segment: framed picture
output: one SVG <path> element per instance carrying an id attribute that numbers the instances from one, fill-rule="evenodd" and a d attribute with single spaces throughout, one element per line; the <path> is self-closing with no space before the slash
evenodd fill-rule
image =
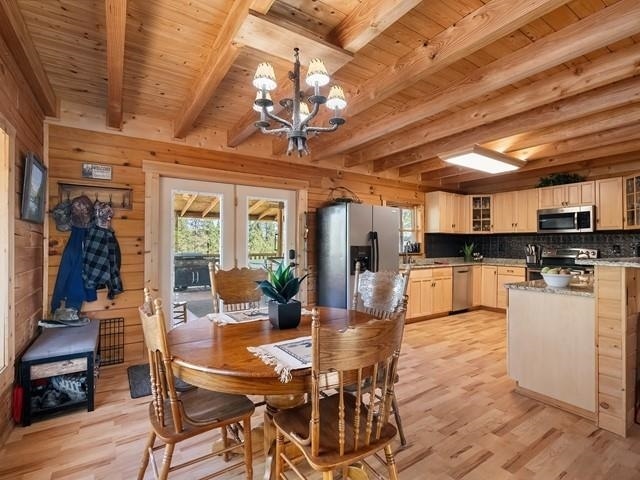
<path id="1" fill-rule="evenodd" d="M 47 175 L 47 170 L 34 153 L 29 152 L 26 156 L 25 161 L 22 203 L 21 208 L 21 219 L 29 222 L 40 223 L 44 223 L 44 216 Z"/>

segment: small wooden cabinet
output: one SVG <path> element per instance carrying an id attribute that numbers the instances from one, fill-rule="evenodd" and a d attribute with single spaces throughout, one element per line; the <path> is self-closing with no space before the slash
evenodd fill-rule
<path id="1" fill-rule="evenodd" d="M 596 181 L 596 230 L 618 230 L 623 228 L 623 180 L 620 176 Z"/>
<path id="2" fill-rule="evenodd" d="M 497 269 L 497 281 L 496 304 L 497 308 L 507 308 L 508 300 L 508 292 L 504 285 L 508 283 L 516 283 L 525 281 L 526 274 L 525 271 L 525 267 L 498 266 Z"/>
<path id="3" fill-rule="evenodd" d="M 539 208 L 543 209 L 548 208 L 559 208 L 568 206 L 585 205 L 594 205 L 596 202 L 595 185 L 595 181 L 589 181 L 570 184 L 547 187 L 539 188 Z"/>
<path id="4" fill-rule="evenodd" d="M 494 226 L 493 233 L 534 232 L 537 230 L 537 221 L 538 193 L 537 189 L 529 189 L 525 190 L 499 193 L 493 195 L 494 201 Z"/>
<path id="5" fill-rule="evenodd" d="M 624 177 L 624 193 L 623 206 L 624 216 L 623 220 L 625 229 L 635 229 L 640 228 L 640 175 L 634 175 L 630 176 Z"/>
<path id="6" fill-rule="evenodd" d="M 492 195 L 471 195 L 469 198 L 470 226 L 470 233 L 491 233 L 493 229 L 492 204 Z"/>
<path id="7" fill-rule="evenodd" d="M 497 266 L 482 265 L 481 276 L 482 281 L 481 290 L 481 305 L 495 308 L 497 305 L 497 299 L 496 295 L 497 291 Z"/>
<path id="8" fill-rule="evenodd" d="M 414 318 L 436 314 L 449 312 L 452 307 L 452 271 L 451 267 L 438 267 L 436 268 L 430 268 L 413 270 L 410 275 L 408 290 L 408 300 L 407 319 Z"/>
<path id="9" fill-rule="evenodd" d="M 468 205 L 466 196 L 447 192 L 438 191 L 427 193 L 425 199 L 425 218 L 426 232 L 431 233 L 466 233 L 468 221 Z"/>

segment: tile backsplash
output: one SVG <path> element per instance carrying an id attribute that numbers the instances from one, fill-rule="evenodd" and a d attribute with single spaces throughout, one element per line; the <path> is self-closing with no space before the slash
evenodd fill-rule
<path id="1" fill-rule="evenodd" d="M 538 244 L 543 246 L 585 248 L 598 249 L 601 258 L 618 257 L 636 257 L 636 246 L 640 245 L 640 232 L 620 231 L 605 231 L 603 232 L 563 234 L 492 234 L 488 235 L 468 234 L 425 234 L 425 256 L 429 258 L 461 256 L 461 250 L 464 243 L 475 243 L 475 250 L 485 257 L 500 258 L 524 258 L 526 244 Z"/>

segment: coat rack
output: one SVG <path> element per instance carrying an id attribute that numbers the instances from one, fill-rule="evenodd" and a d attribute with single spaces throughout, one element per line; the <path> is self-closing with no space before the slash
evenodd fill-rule
<path id="1" fill-rule="evenodd" d="M 84 195 L 93 201 L 97 201 L 109 203 L 113 208 L 128 209 L 132 209 L 132 188 L 128 187 L 110 186 L 106 186 L 84 183 L 65 183 L 59 182 L 59 201 L 70 200 L 78 196 Z"/>

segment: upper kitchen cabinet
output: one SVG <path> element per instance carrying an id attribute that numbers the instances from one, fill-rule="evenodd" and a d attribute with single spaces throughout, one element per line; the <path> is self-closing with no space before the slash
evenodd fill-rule
<path id="1" fill-rule="evenodd" d="M 623 197 L 622 193 L 623 185 L 623 179 L 620 177 L 614 177 L 595 181 L 596 189 L 596 230 L 618 230 L 623 228 Z"/>
<path id="2" fill-rule="evenodd" d="M 624 197 L 623 201 L 624 205 L 624 229 L 636 229 L 640 228 L 640 174 L 624 177 Z"/>
<path id="3" fill-rule="evenodd" d="M 493 228 L 492 217 L 492 195 L 471 195 L 469 198 L 469 208 L 471 220 L 470 227 L 470 233 L 491 233 Z"/>
<path id="4" fill-rule="evenodd" d="M 526 190 L 498 193 L 493 195 L 493 210 L 494 214 L 493 231 L 494 233 L 536 232 L 536 214 L 538 206 L 538 189 L 528 189 Z"/>
<path id="5" fill-rule="evenodd" d="M 596 200 L 595 189 L 595 181 L 589 181 L 570 184 L 539 188 L 539 208 L 559 208 L 568 206 L 585 205 L 594 205 Z"/>
<path id="6" fill-rule="evenodd" d="M 468 217 L 468 205 L 467 198 L 463 195 L 455 194 L 447 192 L 438 191 L 434 192 L 427 192 L 425 200 L 426 233 L 467 233 Z"/>

